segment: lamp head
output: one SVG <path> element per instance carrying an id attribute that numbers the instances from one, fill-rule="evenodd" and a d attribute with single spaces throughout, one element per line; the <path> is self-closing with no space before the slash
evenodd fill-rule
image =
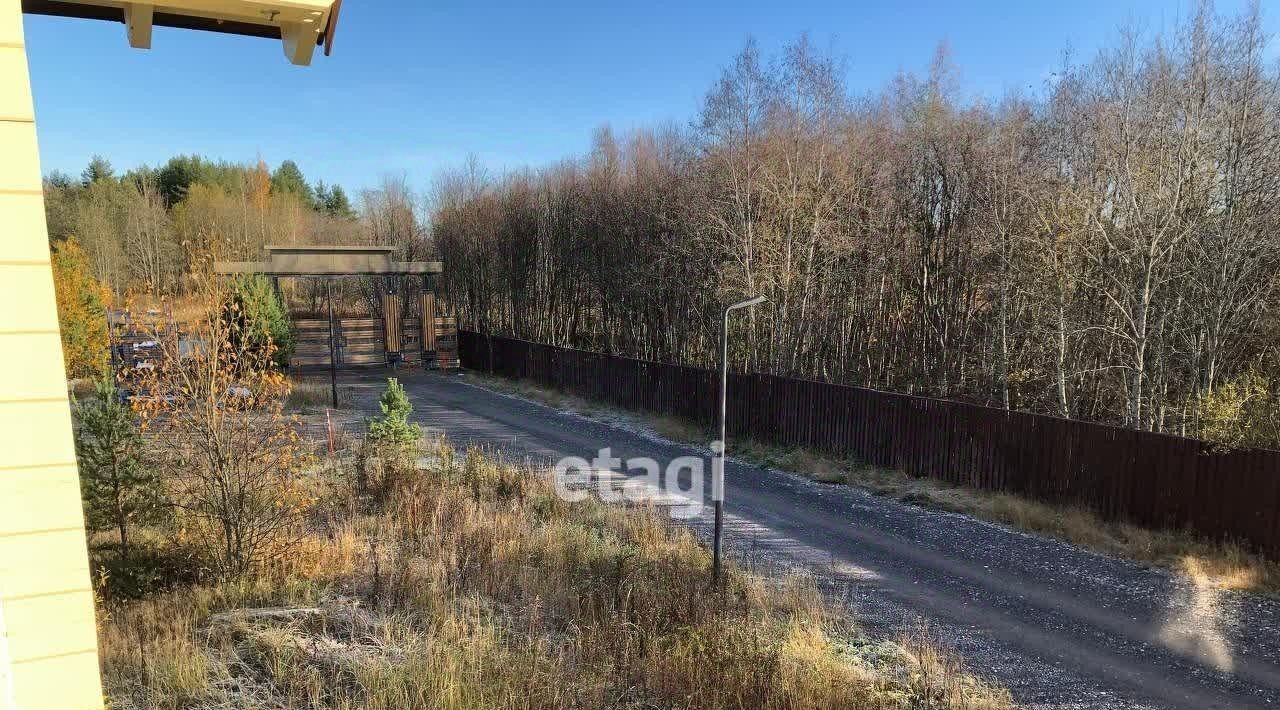
<path id="1" fill-rule="evenodd" d="M 759 296 L 736 303 L 731 305 L 726 308 L 726 311 L 730 311 L 757 305 L 766 301 L 767 299 L 763 296 Z"/>

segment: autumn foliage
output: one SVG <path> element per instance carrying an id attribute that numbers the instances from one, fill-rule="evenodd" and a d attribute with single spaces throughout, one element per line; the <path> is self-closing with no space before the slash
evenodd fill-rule
<path id="1" fill-rule="evenodd" d="M 238 302 L 214 288 L 200 300 L 208 306 L 184 336 L 172 333 L 157 337 L 165 356 L 137 374 L 134 403 L 157 459 L 166 463 L 168 495 L 177 515 L 179 537 L 196 548 L 218 574 L 235 577 L 259 570 L 288 555 L 302 535 L 302 521 L 310 502 L 297 477 L 304 458 L 294 420 L 283 413 L 283 403 L 290 387 L 287 379 L 274 363 L 274 346 L 249 337 L 244 329 L 254 327 L 251 320 L 226 311 L 241 308 Z"/>
<path id="2" fill-rule="evenodd" d="M 585 156 L 490 178 L 470 165 L 442 174 L 435 188 L 430 232 L 448 269 L 440 281 L 465 327 L 550 344 L 700 366 L 719 362 L 719 308 L 741 298 L 763 294 L 770 304 L 743 316 L 730 333 L 730 360 L 747 369 L 1193 436 L 1218 437 L 1219 421 L 1238 402 L 1264 418 L 1280 418 L 1280 210 L 1280 75 L 1257 7 L 1224 18 L 1202 3 L 1193 15 L 1157 36 L 1128 31 L 1080 64 L 1067 59 L 1042 86 L 993 100 L 969 98 L 944 44 L 923 76 L 905 74 L 865 94 L 851 90 L 842 60 L 802 37 L 774 57 L 751 42 L 725 67 L 687 131 L 669 127 L 618 135 L 602 127 Z M 1245 440 L 1280 446 L 1257 425 Z"/>
<path id="3" fill-rule="evenodd" d="M 68 378 L 100 378 L 106 371 L 109 357 L 105 289 L 91 274 L 87 258 L 75 238 L 70 238 L 56 245 L 52 254 L 54 282 L 62 341 L 64 363 Z"/>

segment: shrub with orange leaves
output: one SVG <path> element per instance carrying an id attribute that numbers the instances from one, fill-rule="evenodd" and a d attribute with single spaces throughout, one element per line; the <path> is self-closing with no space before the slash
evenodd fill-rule
<path id="1" fill-rule="evenodd" d="M 304 455 L 294 419 L 282 413 L 289 382 L 273 361 L 273 350 L 245 337 L 246 320 L 227 310 L 240 307 L 221 290 L 212 287 L 200 300 L 206 306 L 187 334 L 167 333 L 157 337 L 162 356 L 139 373 L 133 403 L 158 460 L 166 466 L 166 484 L 177 512 L 180 532 L 205 553 L 211 566 L 222 576 L 239 576 L 258 570 L 289 554 L 301 540 L 303 518 L 312 502 L 297 476 Z"/>

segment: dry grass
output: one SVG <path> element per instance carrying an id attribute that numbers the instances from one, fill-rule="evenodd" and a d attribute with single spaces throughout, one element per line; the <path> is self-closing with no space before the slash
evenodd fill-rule
<path id="1" fill-rule="evenodd" d="M 977 681 L 927 637 L 888 643 L 869 640 L 848 620 L 827 607 L 811 582 L 799 577 L 771 584 L 731 567 L 721 590 L 708 588 L 709 555 L 690 534 L 650 510 L 561 501 L 544 477 L 490 461 L 474 450 L 459 458 L 443 444 L 426 470 L 380 471 L 377 491 L 351 485 L 371 477 L 350 461 L 334 467 L 309 540 L 288 563 L 245 580 L 184 588 L 132 602 L 108 603 L 101 612 L 100 641 L 105 683 L 114 709 L 251 708 L 750 708 L 1010 708 L 1007 692 Z M 223 612 L 266 607 L 273 611 Z"/>
<path id="2" fill-rule="evenodd" d="M 1280 562 L 1250 551 L 1241 545 L 1213 541 L 1191 531 L 1159 530 L 1104 519 L 1085 508 L 1045 504 L 1021 496 L 957 486 L 929 478 L 917 478 L 895 471 L 868 466 L 855 461 L 841 461 L 806 449 L 781 447 L 749 441 L 735 441 L 730 455 L 760 464 L 802 474 L 820 482 L 854 485 L 888 497 L 926 507 L 966 514 L 1026 531 L 1042 534 L 1099 552 L 1177 571 L 1200 583 L 1226 589 L 1280 596 Z M 647 417 L 646 421 L 658 434 L 675 441 L 706 443 L 713 435 L 695 423 L 672 417 Z M 484 384 L 540 401 L 554 400 L 569 410 L 574 399 L 532 385 L 473 375 Z"/>
<path id="3" fill-rule="evenodd" d="M 570 411 L 586 416 L 592 416 L 609 410 L 590 400 L 536 385 L 526 380 L 509 380 L 481 375 L 471 372 L 465 372 L 464 377 L 491 389 L 495 389 L 527 399 L 533 400 L 556 409 Z"/>
<path id="4" fill-rule="evenodd" d="M 332 394 L 330 382 L 307 379 L 299 379 L 292 382 L 289 394 L 285 403 L 285 410 L 292 413 L 308 413 L 322 411 L 327 408 L 332 408 Z M 338 409 L 347 409 L 352 406 L 354 399 L 354 392 L 350 387 L 338 386 Z"/>
<path id="5" fill-rule="evenodd" d="M 147 314 L 154 311 L 156 316 L 164 320 L 171 318 L 176 324 L 185 324 L 193 322 L 202 317 L 207 311 L 207 306 L 200 299 L 188 297 L 158 297 L 154 295 L 143 293 L 127 295 L 120 303 L 113 304 L 113 307 L 124 307 L 136 314 Z"/>
<path id="6" fill-rule="evenodd" d="M 77 400 L 95 396 L 94 384 L 93 380 L 88 378 L 77 378 L 67 381 L 68 393 L 70 397 Z"/>
<path id="7" fill-rule="evenodd" d="M 1164 567 L 1220 588 L 1280 595 L 1280 563 L 1234 544 L 1215 542 L 1188 531 L 1153 529 L 1105 519 L 1082 507 L 1047 504 L 1016 495 L 978 490 L 851 462 L 840 462 L 803 450 L 778 450 L 752 442 L 739 448 L 737 455 L 780 468 L 805 474 L 823 482 L 855 485 L 898 500 L 937 509 L 961 513 L 1060 539 L 1098 552 Z"/>

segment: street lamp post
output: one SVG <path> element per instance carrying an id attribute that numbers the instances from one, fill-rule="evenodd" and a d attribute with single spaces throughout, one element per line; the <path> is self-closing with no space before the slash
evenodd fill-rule
<path id="1" fill-rule="evenodd" d="M 722 569 L 721 554 L 722 528 L 724 492 L 724 466 L 727 447 L 727 393 L 728 371 L 728 336 L 729 316 L 732 311 L 754 306 L 766 301 L 766 297 L 759 296 L 733 304 L 725 309 L 722 323 L 721 376 L 719 418 L 719 441 L 713 444 L 713 452 L 717 456 L 713 459 L 712 482 L 712 493 L 714 510 L 713 557 L 713 578 L 716 583 L 720 582 Z"/>

